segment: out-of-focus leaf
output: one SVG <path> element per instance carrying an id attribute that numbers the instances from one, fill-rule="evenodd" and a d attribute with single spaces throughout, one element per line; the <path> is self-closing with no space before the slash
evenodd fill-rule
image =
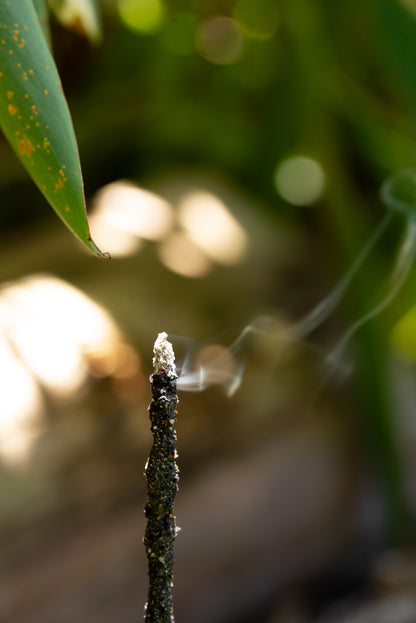
<path id="1" fill-rule="evenodd" d="M 405 169 L 389 177 L 383 184 L 381 190 L 381 196 L 383 201 L 390 209 L 402 212 L 409 218 L 416 219 L 416 169 Z"/>
<path id="2" fill-rule="evenodd" d="M 415 0 L 398 0 L 409 12 L 414 17 L 416 18 L 416 4 Z"/>
<path id="3" fill-rule="evenodd" d="M 413 307 L 397 322 L 391 334 L 391 341 L 394 348 L 397 352 L 405 358 L 413 362 L 416 362 L 416 307 Z"/>
<path id="4" fill-rule="evenodd" d="M 98 256 L 104 257 L 91 239 L 85 209 L 82 177 L 76 140 L 67 104 L 62 89 L 58 73 L 41 28 L 32 0 L 0 0 L 0 124 L 10 144 L 34 181 L 63 221 L 80 240 Z"/>
<path id="5" fill-rule="evenodd" d="M 63 25 L 72 29 L 84 35 L 93 43 L 99 42 L 101 38 L 101 24 L 100 13 L 97 5 L 96 0 L 49 0 L 51 7 L 57 18 Z"/>
<path id="6" fill-rule="evenodd" d="M 51 49 L 51 36 L 49 24 L 49 11 L 47 3 L 47 0 L 33 0 L 33 3 L 46 40 Z"/>
<path id="7" fill-rule="evenodd" d="M 378 53 L 383 62 L 384 74 L 393 81 L 397 89 L 401 88 L 404 95 L 411 101 L 414 109 L 416 100 L 416 83 L 414 73 L 416 58 L 416 27 L 415 20 L 411 18 L 408 10 L 401 3 L 388 0 L 372 0 L 372 4 L 376 10 L 374 23 L 378 33 L 377 41 L 379 45 Z M 401 80 L 396 80 L 399 75 Z"/>

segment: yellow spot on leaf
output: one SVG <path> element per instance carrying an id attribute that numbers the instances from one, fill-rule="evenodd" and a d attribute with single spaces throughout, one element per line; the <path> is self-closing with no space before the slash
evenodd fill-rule
<path id="1" fill-rule="evenodd" d="M 9 114 L 13 116 L 14 115 L 18 112 L 18 110 L 16 106 L 12 104 L 9 104 L 8 109 Z"/>
<path id="2" fill-rule="evenodd" d="M 48 93 L 48 92 L 49 91 L 45 90 L 43 91 L 46 96 Z"/>
<path id="3" fill-rule="evenodd" d="M 14 92 L 12 91 L 8 91 L 7 93 L 7 97 L 9 100 L 12 99 L 12 98 L 14 94 Z"/>
<path id="4" fill-rule="evenodd" d="M 35 149 L 31 142 L 25 134 L 22 139 L 17 143 L 18 148 L 21 154 L 28 155 L 26 156 L 31 156 L 32 152 L 36 150 Z"/>

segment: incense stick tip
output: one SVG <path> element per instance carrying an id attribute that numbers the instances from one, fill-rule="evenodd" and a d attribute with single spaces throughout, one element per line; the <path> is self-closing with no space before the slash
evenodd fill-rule
<path id="1" fill-rule="evenodd" d="M 167 333 L 164 332 L 159 333 L 154 345 L 153 351 L 154 355 L 153 361 L 154 373 L 165 371 L 168 375 L 176 375 L 175 358 L 172 344 L 167 339 Z"/>

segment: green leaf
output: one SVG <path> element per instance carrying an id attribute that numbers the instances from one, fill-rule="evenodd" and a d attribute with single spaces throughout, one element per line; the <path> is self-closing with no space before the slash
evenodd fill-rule
<path id="1" fill-rule="evenodd" d="M 76 140 L 68 107 L 62 89 L 58 73 L 40 25 L 32 0 L 0 0 L 0 124 L 7 139 L 34 181 L 56 212 L 73 233 L 95 254 L 103 258 L 109 257 L 100 251 L 92 241 L 86 215 L 82 176 Z"/>
<path id="2" fill-rule="evenodd" d="M 52 46 L 51 39 L 51 35 L 49 23 L 49 9 L 47 4 L 47 0 L 33 0 L 33 3 L 45 38 L 50 49 Z"/>

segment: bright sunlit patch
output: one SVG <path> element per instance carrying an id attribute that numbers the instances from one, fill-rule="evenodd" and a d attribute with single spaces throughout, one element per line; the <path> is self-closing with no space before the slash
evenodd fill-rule
<path id="1" fill-rule="evenodd" d="M 123 230 L 111 225 L 111 222 L 107 222 L 106 216 L 96 215 L 92 214 L 89 220 L 94 239 L 100 248 L 107 249 L 111 249 L 110 254 L 112 258 L 121 257 L 128 257 L 138 252 L 142 245 L 140 238 L 130 232 Z"/>
<path id="2" fill-rule="evenodd" d="M 196 37 L 197 47 L 199 52 L 205 59 L 214 64 L 227 65 L 235 63 L 240 57 L 243 51 L 244 43 L 244 38 L 239 26 L 236 21 L 228 17 L 222 16 L 217 16 L 204 21 L 197 30 Z"/>
<path id="3" fill-rule="evenodd" d="M 159 256 L 162 262 L 167 268 L 176 273 L 185 277 L 194 278 L 199 278 L 204 276 L 212 269 L 211 261 L 189 237 L 184 232 L 178 232 L 173 234 L 162 243 L 158 249 Z"/>
<path id="4" fill-rule="evenodd" d="M 285 159 L 279 163 L 276 169 L 274 179 L 275 185 L 278 192 L 285 200 L 294 205 L 299 206 L 305 206 L 313 204 L 320 199 L 323 194 L 325 186 L 325 174 L 322 167 L 315 159 L 301 155 L 297 155 Z"/>
<path id="5" fill-rule="evenodd" d="M 172 226 L 173 220 L 173 208 L 169 203 L 154 193 L 140 188 L 128 181 L 117 181 L 103 187 L 96 195 L 90 221 L 95 240 L 102 246 L 109 249 L 113 256 L 127 256 L 137 251 L 140 245 L 140 239 L 159 240 L 165 237 Z"/>
<path id="6" fill-rule="evenodd" d="M 204 251 L 208 257 L 216 262 L 226 265 L 234 265 L 242 260 L 248 249 L 248 239 L 244 229 L 234 217 L 220 198 L 206 191 L 201 190 L 190 193 L 184 196 L 179 205 L 179 220 L 193 242 Z"/>
<path id="7" fill-rule="evenodd" d="M 37 431 L 40 415 L 43 409 L 43 402 L 40 390 L 34 378 L 18 359 L 10 345 L 4 338 L 0 335 L 0 368 L 2 372 L 0 411 L 0 455 L 3 461 L 9 464 L 16 465 L 23 462 Z"/>
<path id="8" fill-rule="evenodd" d="M 162 24 L 165 12 L 164 3 L 160 0 L 119 0 L 118 8 L 121 19 L 126 26 L 134 31 L 145 34 L 151 34 L 157 31 Z"/>
<path id="9" fill-rule="evenodd" d="M 133 378 L 137 387 L 140 382 L 141 374 L 138 358 L 132 348 L 126 344 L 115 323 L 106 311 L 76 288 L 57 278 L 47 275 L 35 275 L 4 286 L 0 290 L 0 359 L 1 381 L 0 416 L 0 460 L 14 465 L 25 462 L 41 429 L 44 405 L 42 388 L 58 397 L 66 399 L 75 394 L 91 375 L 98 377 L 110 376 L 120 389 L 119 395 L 132 394 L 130 385 Z"/>
<path id="10" fill-rule="evenodd" d="M 233 12 L 233 16 L 247 35 L 253 38 L 264 40 L 269 39 L 274 35 L 277 29 L 279 21 L 279 14 L 275 0 L 258 0 L 254 3 L 253 0 L 237 0 Z"/>
<path id="11" fill-rule="evenodd" d="M 79 388 L 86 379 L 88 371 L 88 357 L 110 356 L 118 339 L 119 335 L 114 323 L 105 311 L 78 290 L 58 279 L 46 275 L 28 278 L 17 284 L 5 287 L 1 293 L 4 311 L 2 320 L 5 331 L 22 360 L 43 385 L 58 395 L 69 395 Z"/>

